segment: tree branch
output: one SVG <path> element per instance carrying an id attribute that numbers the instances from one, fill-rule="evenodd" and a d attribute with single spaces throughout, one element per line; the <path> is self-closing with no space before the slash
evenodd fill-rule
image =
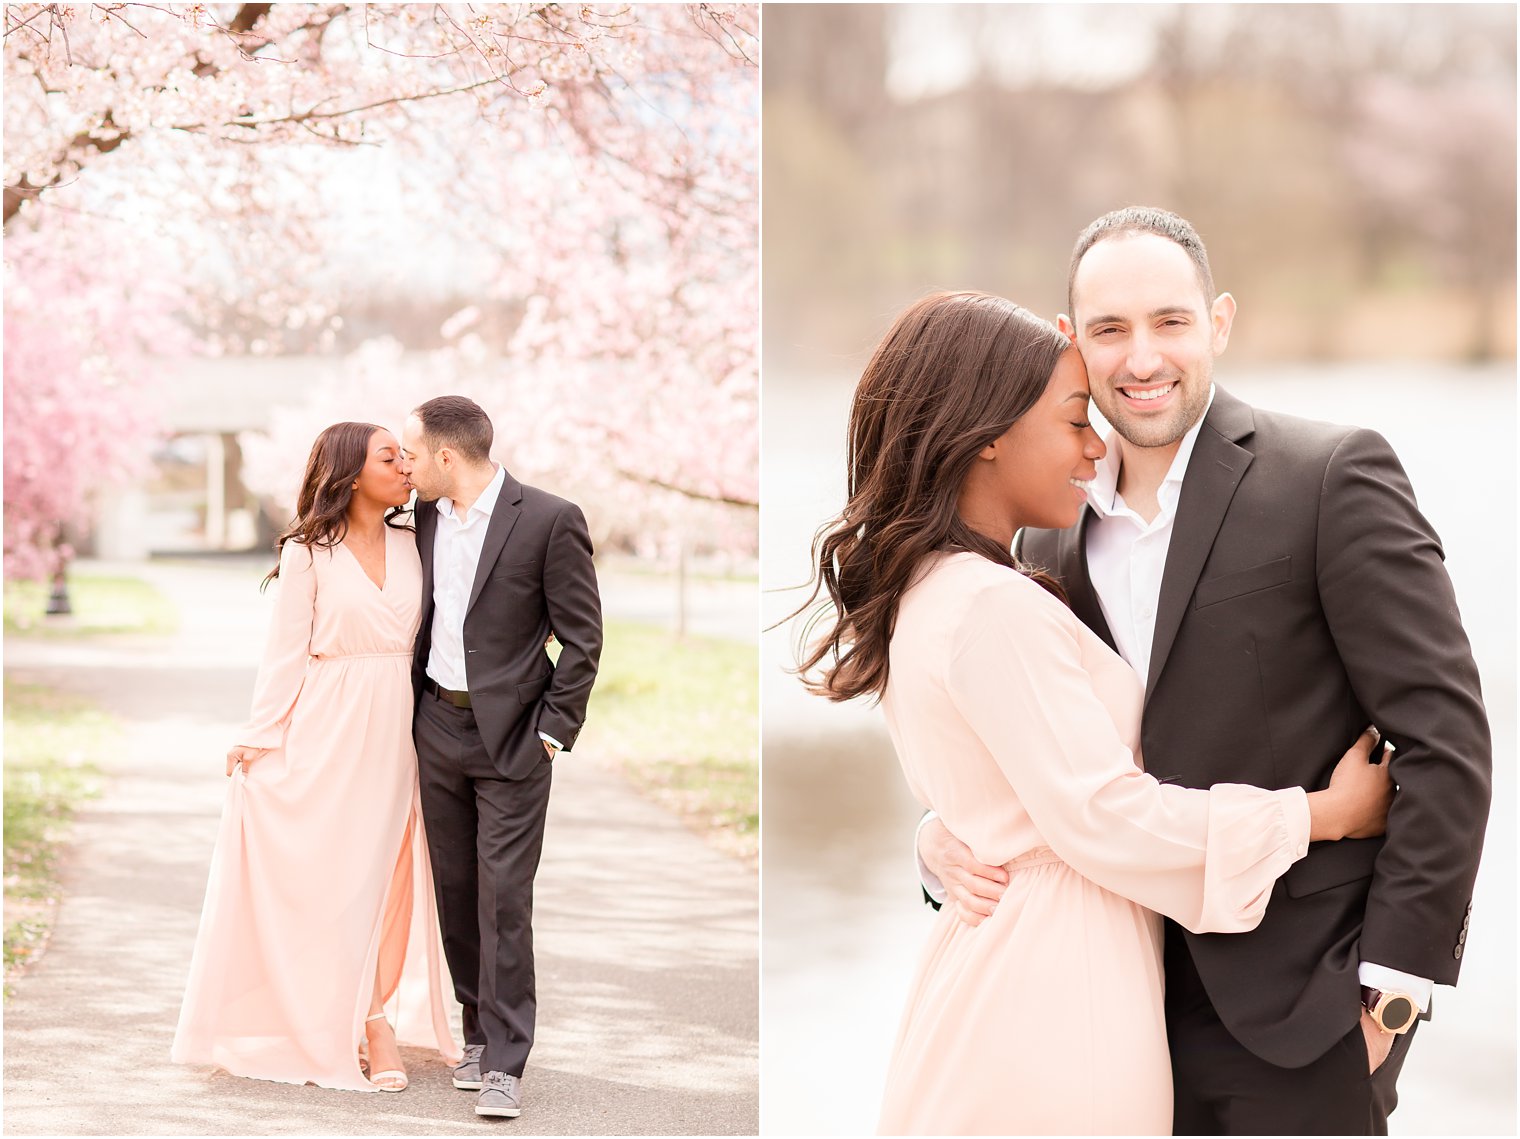
<path id="1" fill-rule="evenodd" d="M 0 225 L 8 224 L 25 201 L 38 198 L 44 191 L 57 185 L 63 180 L 65 174 L 61 172 L 41 185 L 32 182 L 24 175 L 14 183 L 5 187 L 3 199 L 3 215 L 0 219 Z M 272 8 L 273 4 L 243 4 L 230 22 L 223 30 L 239 41 L 239 49 L 247 56 L 272 42 L 267 40 L 245 47 L 241 41 L 248 38 L 256 25 Z M 94 132 L 86 131 L 76 135 L 64 148 L 65 155 L 78 150 L 92 151 L 97 155 L 109 154 L 130 136 L 130 132 L 122 132 L 111 138 L 97 138 Z M 330 21 L 344 6 L 327 10 L 305 27 Z M 203 77 L 218 70 L 214 65 L 201 61 L 194 69 L 195 75 Z M 111 113 L 108 109 L 102 125 L 112 125 Z M 133 26 L 133 31 L 143 34 Z"/>
<path id="2" fill-rule="evenodd" d="M 614 467 L 614 473 L 633 482 L 676 493 L 695 500 L 722 504 L 747 509 L 758 509 L 759 505 L 758 500 L 753 498 L 743 498 L 720 494 L 704 493 L 650 476 L 637 473 L 621 467 Z"/>
<path id="3" fill-rule="evenodd" d="M 415 102 L 461 93 L 504 82 L 503 78 L 493 77 L 454 87 L 425 92 L 419 94 L 396 96 L 357 106 L 335 111 L 319 112 L 315 108 L 302 112 L 262 119 L 234 119 L 224 125 L 254 129 L 270 125 L 291 124 L 301 124 L 313 121 L 335 119 L 383 107 Z M 184 130 L 200 129 L 204 124 L 191 124 L 174 128 Z"/>
<path id="4" fill-rule="evenodd" d="M 269 3 L 262 4 L 243 4 L 233 19 L 227 26 L 227 30 L 234 34 L 243 34 L 249 32 L 258 21 L 272 9 L 273 4 Z"/>
<path id="5" fill-rule="evenodd" d="M 15 183 L 4 188 L 3 219 L 6 224 L 25 201 L 36 198 L 45 190 L 60 183 L 65 173 L 61 172 L 42 185 L 34 184 L 24 175 Z M 65 154 L 77 148 L 87 148 L 101 155 L 107 154 L 118 148 L 129 136 L 129 132 L 122 132 L 110 138 L 97 137 L 93 132 L 80 132 L 69 143 L 65 149 Z M 102 123 L 102 127 L 115 128 L 109 112 Z"/>
<path id="6" fill-rule="evenodd" d="M 272 42 L 267 39 L 258 40 L 250 34 L 254 25 L 272 8 L 272 4 L 243 4 L 229 24 L 221 28 L 233 42 L 244 59 L 251 59 L 254 52 Z M 192 70 L 196 77 L 203 78 L 216 73 L 220 68 L 205 59 L 200 59 Z"/>
<path id="7" fill-rule="evenodd" d="M 28 27 L 32 22 L 49 13 L 47 9 L 40 9 L 25 20 L 11 25 L 6 30 L 4 34 L 6 38 L 14 31 L 25 29 L 30 30 L 46 43 L 46 38 L 34 29 Z M 7 4 L 7 19 L 10 17 L 9 6 Z"/>

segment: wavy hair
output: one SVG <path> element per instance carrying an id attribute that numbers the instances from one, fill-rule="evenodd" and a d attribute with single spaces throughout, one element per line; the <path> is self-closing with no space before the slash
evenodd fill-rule
<path id="1" fill-rule="evenodd" d="M 941 292 L 919 299 L 898 317 L 870 359 L 855 390 L 848 427 L 848 499 L 840 516 L 817 531 L 812 547 L 812 594 L 792 616 L 818 606 L 799 632 L 797 672 L 811 691 L 835 701 L 884 693 L 889 673 L 889 645 L 898 605 L 924 558 L 937 551 L 969 551 L 1028 575 L 1064 601 L 1060 586 L 1048 575 L 1019 566 L 1008 549 L 968 526 L 957 511 L 958 494 L 978 455 L 1037 403 L 1069 341 L 1052 325 L 1003 298 L 976 292 Z M 833 621 L 815 640 L 819 624 Z"/>
<path id="2" fill-rule="evenodd" d="M 293 540 L 310 548 L 333 548 L 345 538 L 348 526 L 347 513 L 354 494 L 353 485 L 368 461 L 368 444 L 374 433 L 383 429 L 373 423 L 341 422 L 323 429 L 314 443 L 307 462 L 298 498 L 295 519 L 276 539 L 275 552 L 278 558 L 286 543 Z M 405 506 L 394 508 L 383 517 L 387 526 L 406 529 L 393 521 L 408 510 Z M 280 575 L 278 562 L 260 584 L 261 591 Z"/>

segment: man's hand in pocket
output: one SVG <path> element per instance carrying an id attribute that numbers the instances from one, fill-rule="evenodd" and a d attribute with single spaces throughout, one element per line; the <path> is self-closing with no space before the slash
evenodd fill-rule
<path id="1" fill-rule="evenodd" d="M 1373 1073 L 1386 1061 L 1397 1035 L 1383 1032 L 1364 1007 L 1361 1013 L 1360 1022 L 1367 1050 L 1369 1066 L 1369 1074 Z"/>

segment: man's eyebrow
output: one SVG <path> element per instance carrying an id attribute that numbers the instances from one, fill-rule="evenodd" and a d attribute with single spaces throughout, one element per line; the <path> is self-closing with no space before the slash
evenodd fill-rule
<path id="1" fill-rule="evenodd" d="M 1178 315 L 1193 315 L 1194 311 L 1189 305 L 1165 305 L 1146 314 L 1148 320 L 1154 320 L 1163 316 Z M 1084 328 L 1089 329 L 1102 324 L 1127 324 L 1127 318 L 1117 315 L 1109 314 L 1092 318 L 1084 322 Z"/>

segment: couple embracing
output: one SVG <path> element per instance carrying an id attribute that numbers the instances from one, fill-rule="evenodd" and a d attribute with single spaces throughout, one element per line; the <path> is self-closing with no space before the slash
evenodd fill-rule
<path id="1" fill-rule="evenodd" d="M 587 525 L 576 505 L 520 483 L 490 458 L 493 428 L 483 409 L 464 397 L 445 396 L 421 404 L 407 419 L 401 441 L 373 424 L 340 423 L 320 434 L 308 460 L 294 523 L 279 538 L 278 598 L 250 717 L 227 758 L 229 787 L 172 1056 L 176 1062 L 216 1064 L 237 1075 L 340 1089 L 398 1092 L 407 1086 L 396 1037 L 434 1046 L 454 1067 L 453 1086 L 476 1092 L 476 1115 L 516 1117 L 536 1019 L 531 904 L 555 756 L 572 746 L 583 723 L 602 645 L 601 613 Z M 464 1051 L 455 1044 L 447 1003 L 447 979 L 463 1011 Z M 419 501 L 410 526 L 404 510 L 415 488 Z M 546 652 L 550 637 L 561 645 L 556 662 Z"/>
<path id="2" fill-rule="evenodd" d="M 1100 217 L 1079 236 L 1070 264 L 1067 314 L 1054 326 L 995 296 L 960 292 L 926 297 L 898 318 L 863 373 L 850 414 L 847 506 L 814 547 L 818 587 L 828 591 L 834 620 L 801 662 L 815 690 L 832 699 L 879 696 L 903 770 L 927 814 L 917 839 L 926 889 L 946 900 L 921 957 L 896 1041 L 879 1128 L 885 1133 L 1384 1134 L 1396 1080 L 1434 985 L 1457 982 L 1490 794 L 1490 739 L 1476 672 L 1438 542 L 1393 451 L 1378 434 L 1253 409 L 1212 383 L 1213 360 L 1228 341 L 1236 302 L 1215 288 L 1202 240 L 1182 217 L 1132 207 Z M 1089 397 L 1115 430 L 1105 441 L 1087 423 Z"/>

